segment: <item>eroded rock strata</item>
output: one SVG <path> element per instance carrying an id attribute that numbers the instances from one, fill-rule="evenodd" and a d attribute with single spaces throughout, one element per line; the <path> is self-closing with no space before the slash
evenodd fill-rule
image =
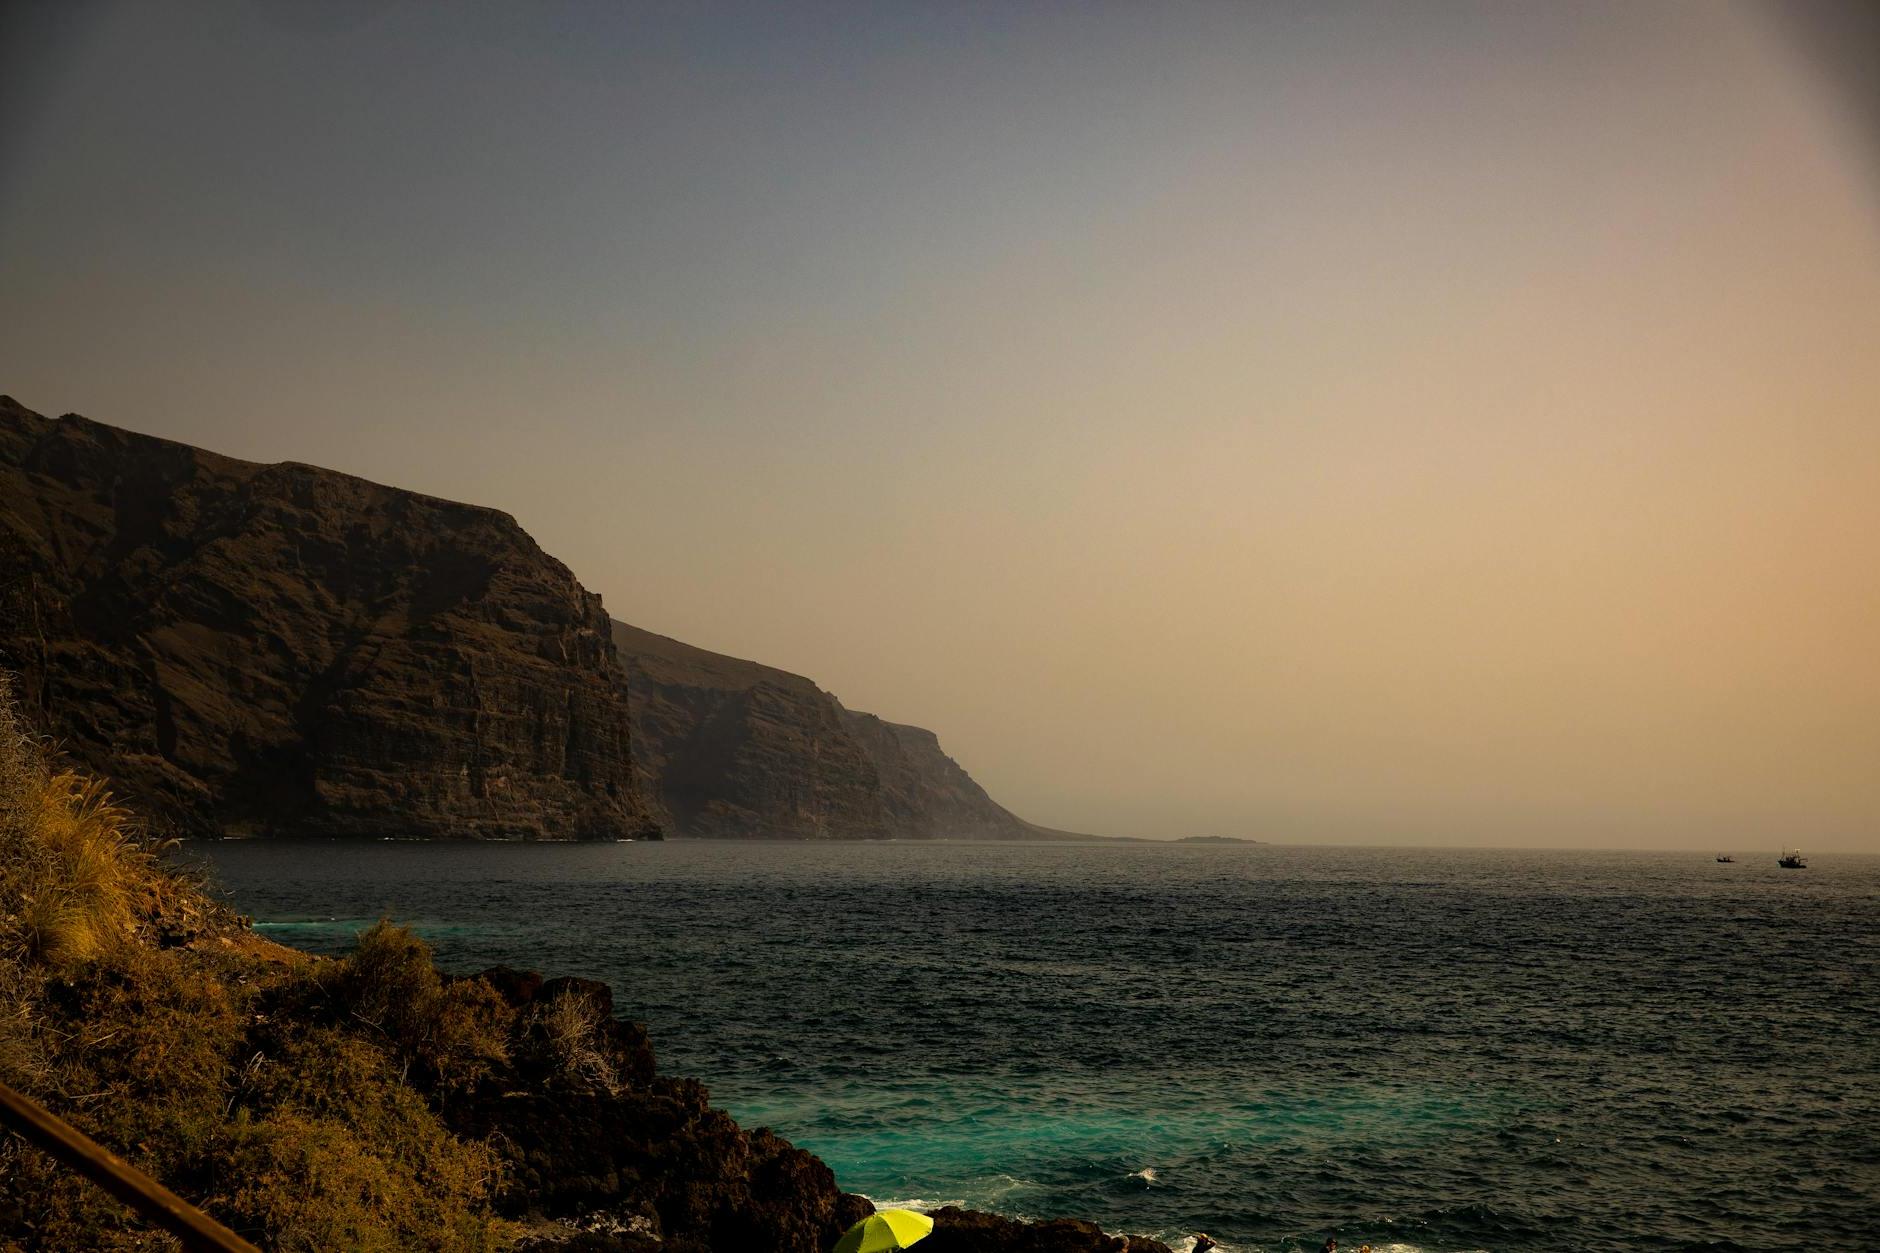
<path id="1" fill-rule="evenodd" d="M 439 838 L 622 838 L 658 833 L 631 769 L 626 688 L 601 602 L 504 513 L 402 491 L 307 465 L 249 463 L 70 416 L 52 421 L 0 397 L 0 664 L 19 672 L 28 711 L 78 760 L 108 779 L 161 828 L 194 835 L 294 834 Z"/>
<path id="2" fill-rule="evenodd" d="M 612 636 L 629 677 L 638 778 L 657 814 L 674 834 L 695 837 L 863 838 L 887 836 L 889 825 L 876 768 L 862 745 L 846 730 L 839 705 L 809 679 L 774 668 L 713 653 L 615 621 Z"/>
<path id="3" fill-rule="evenodd" d="M 905 838 L 1003 839 L 1018 838 L 1055 838 L 1059 835 L 1025 822 L 998 805 L 970 775 L 942 750 L 936 733 L 923 728 L 889 722 L 872 714 L 840 709 L 843 725 L 862 747 L 874 767 L 889 830 Z"/>

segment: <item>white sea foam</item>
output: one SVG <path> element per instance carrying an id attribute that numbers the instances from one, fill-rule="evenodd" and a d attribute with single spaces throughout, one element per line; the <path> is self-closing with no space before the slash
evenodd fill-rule
<path id="1" fill-rule="evenodd" d="M 938 1199 L 920 1197 L 885 1199 L 861 1194 L 879 1209 L 902 1208 L 925 1213 L 948 1206 L 983 1210 L 1023 1219 L 1025 1215 L 1010 1210 L 1005 1202 L 1012 1194 L 1037 1187 L 1036 1182 L 1001 1173 L 977 1182 L 970 1194 L 962 1197 Z"/>
<path id="2" fill-rule="evenodd" d="M 968 1207 L 968 1202 L 963 1199 L 952 1199 L 932 1200 L 918 1197 L 901 1199 L 881 1199 L 858 1193 L 875 1205 L 876 1210 L 897 1209 L 905 1209 L 925 1213 L 949 1206 L 964 1208 Z"/>
<path id="3" fill-rule="evenodd" d="M 1193 1253 L 1196 1243 L 1196 1236 L 1192 1235 L 1165 1235 L 1160 1238 L 1176 1253 Z M 1373 1243 L 1369 1244 L 1373 1253 L 1423 1253 L 1422 1247 L 1407 1243 Z M 1217 1241 L 1212 1247 L 1215 1253 L 1262 1253 L 1257 1247 Z M 1348 1249 L 1354 1252 L 1364 1241 L 1346 1245 L 1341 1240 L 1341 1250 Z M 1475 1253 L 1488 1253 L 1485 1249 Z M 1113 1235 L 1121 1233 L 1106 1233 Z"/>

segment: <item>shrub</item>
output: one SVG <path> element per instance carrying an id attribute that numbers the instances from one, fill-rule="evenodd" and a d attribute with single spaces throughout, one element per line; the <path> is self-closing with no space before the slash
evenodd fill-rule
<path id="1" fill-rule="evenodd" d="M 330 970 L 329 987 L 350 1020 L 367 1028 L 399 1058 L 406 1076 L 448 1091 L 471 1086 L 508 1058 L 508 1038 L 515 1014 L 489 985 L 480 979 L 445 981 L 433 965 L 429 947 L 408 929 L 382 919 L 359 936 L 357 948 Z"/>
<path id="2" fill-rule="evenodd" d="M 605 1034 L 606 1015 L 595 996 L 584 990 L 572 990 L 561 994 L 533 1008 L 533 1022 L 541 1036 L 552 1071 L 575 1087 L 596 1088 L 617 1096 L 623 1086 Z"/>
<path id="3" fill-rule="evenodd" d="M 51 770 L 41 749 L 20 723 L 10 697 L 10 683 L 0 674 L 0 961 L 57 972 L 103 955 L 153 930 L 175 913 L 179 901 L 201 918 L 216 908 L 188 886 L 161 871 L 136 819 L 113 801 L 104 783 L 72 770 Z"/>
<path id="4" fill-rule="evenodd" d="M 496 1231 L 483 1211 L 496 1171 L 496 1156 L 489 1146 L 452 1137 L 418 1093 L 394 1079 L 383 1049 L 333 1027 L 305 1031 L 275 1057 L 258 1057 L 243 1076 L 235 1117 L 230 1121 L 216 1155 L 228 1182 L 215 1199 L 221 1211 L 254 1230 L 266 1231 L 277 1249 L 478 1249 L 491 1247 Z"/>

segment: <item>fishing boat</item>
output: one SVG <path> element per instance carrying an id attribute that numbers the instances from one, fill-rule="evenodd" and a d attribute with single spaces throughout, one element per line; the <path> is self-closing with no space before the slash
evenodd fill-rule
<path id="1" fill-rule="evenodd" d="M 1807 864 L 1798 848 L 1792 851 L 1784 850 L 1778 860 L 1778 865 L 1784 868 L 1797 869 L 1807 868 Z"/>
<path id="2" fill-rule="evenodd" d="M 1735 859 L 1733 856 L 1726 854 L 1720 854 L 1715 859 L 1717 863 L 1733 863 Z"/>

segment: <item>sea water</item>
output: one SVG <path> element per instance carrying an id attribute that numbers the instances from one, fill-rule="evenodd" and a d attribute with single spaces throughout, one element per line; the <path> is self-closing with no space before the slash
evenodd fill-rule
<path id="1" fill-rule="evenodd" d="M 381 914 L 412 924 L 452 971 L 506 964 L 609 981 L 621 1013 L 648 1024 L 664 1072 L 697 1076 L 743 1124 L 767 1125 L 828 1161 L 842 1186 L 885 1202 L 967 1205 L 1023 1217 L 1076 1216 L 1184 1246 L 1200 1230 L 1239 1250 L 1316 1249 L 1325 1236 L 1397 1250 L 1880 1249 L 1880 857 L 1820 857 L 1806 871 L 1779 870 L 1769 849 L 1720 865 L 1708 854 L 1363 849 L 1256 846 L 690 842 L 585 845 L 245 843 L 198 845 L 239 907 L 279 941 L 333 954 Z"/>

